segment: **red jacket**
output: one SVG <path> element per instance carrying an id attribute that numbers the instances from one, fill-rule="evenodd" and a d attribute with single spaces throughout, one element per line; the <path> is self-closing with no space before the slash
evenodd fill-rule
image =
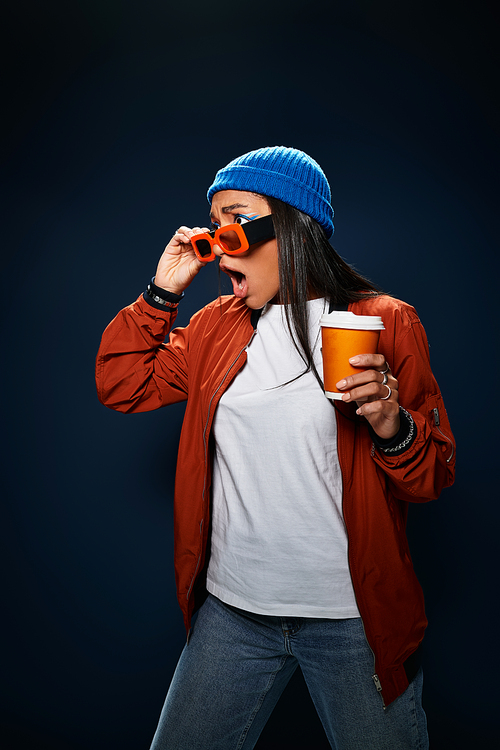
<path id="1" fill-rule="evenodd" d="M 436 499 L 444 487 L 452 484 L 454 476 L 454 442 L 442 398 L 430 368 L 427 337 L 413 307 L 384 295 L 353 303 L 348 308 L 358 315 L 381 315 L 386 329 L 381 332 L 379 347 L 399 382 L 399 401 L 414 419 L 417 435 L 406 451 L 399 455 L 385 454 L 375 447 L 364 419 L 355 415 L 356 406 L 337 402 L 338 453 L 343 480 L 343 511 L 348 536 L 350 573 L 368 642 L 375 656 L 375 680 L 387 705 L 408 687 L 408 667 L 422 640 L 427 623 L 422 591 L 414 572 L 405 531 L 408 503 Z M 96 363 L 96 377 L 99 399 L 110 408 L 127 413 L 142 412 L 187 400 L 178 454 L 174 511 L 176 591 L 188 631 L 192 612 L 199 607 L 204 594 L 212 464 L 209 435 L 218 401 L 247 359 L 245 349 L 254 334 L 250 308 L 234 297 L 222 297 L 195 314 L 187 327 L 173 330 L 167 344 L 163 342 L 176 317 L 175 309 L 158 310 L 142 298 L 120 312 L 104 332 Z"/>

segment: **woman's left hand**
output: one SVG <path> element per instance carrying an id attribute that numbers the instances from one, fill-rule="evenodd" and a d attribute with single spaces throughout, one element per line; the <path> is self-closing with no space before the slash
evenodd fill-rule
<path id="1" fill-rule="evenodd" d="M 400 420 L 398 396 L 398 382 L 391 372 L 383 354 L 361 354 L 348 360 L 353 367 L 366 368 L 357 373 L 347 377 L 336 384 L 339 391 L 344 391 L 342 400 L 348 403 L 355 401 L 359 407 L 356 413 L 365 417 L 377 435 L 383 439 L 390 439 L 396 435 L 400 427 Z"/>

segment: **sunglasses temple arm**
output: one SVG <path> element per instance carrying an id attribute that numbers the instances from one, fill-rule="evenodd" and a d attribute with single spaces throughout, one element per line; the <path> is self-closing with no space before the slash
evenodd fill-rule
<path id="1" fill-rule="evenodd" d="M 274 225 L 271 213 L 270 214 L 242 225 L 241 225 L 247 238 L 249 245 L 266 240 L 271 239 L 275 237 Z"/>

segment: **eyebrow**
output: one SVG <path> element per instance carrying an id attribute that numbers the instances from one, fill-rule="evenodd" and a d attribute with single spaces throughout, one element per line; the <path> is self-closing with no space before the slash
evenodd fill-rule
<path id="1" fill-rule="evenodd" d="M 235 203 L 225 207 L 222 207 L 221 212 L 224 214 L 231 213 L 235 210 L 233 209 L 242 208 L 248 208 L 248 204 Z M 210 212 L 210 217 L 214 216 L 214 212 Z"/>

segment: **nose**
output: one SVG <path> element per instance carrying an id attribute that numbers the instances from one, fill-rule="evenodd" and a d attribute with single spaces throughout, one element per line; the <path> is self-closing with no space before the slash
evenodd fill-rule
<path id="1" fill-rule="evenodd" d="M 224 253 L 223 248 L 219 245 L 215 243 L 213 246 L 213 251 L 216 256 L 221 257 Z"/>

